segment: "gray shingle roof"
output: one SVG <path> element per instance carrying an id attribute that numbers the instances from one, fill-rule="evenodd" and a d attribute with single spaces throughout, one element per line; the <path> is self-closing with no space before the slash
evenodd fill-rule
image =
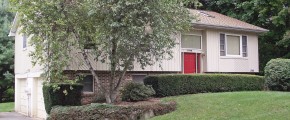
<path id="1" fill-rule="evenodd" d="M 232 30 L 236 30 L 252 32 L 260 33 L 267 32 L 268 30 L 251 24 L 241 21 L 237 19 L 226 16 L 216 12 L 211 11 L 197 10 L 193 9 L 189 9 L 191 15 L 195 16 L 197 19 L 193 21 L 192 25 L 193 24 L 195 26 L 212 28 L 225 29 Z"/>

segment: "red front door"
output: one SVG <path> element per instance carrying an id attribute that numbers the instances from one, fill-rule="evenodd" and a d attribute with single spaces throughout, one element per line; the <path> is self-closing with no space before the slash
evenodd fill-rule
<path id="1" fill-rule="evenodd" d="M 199 63 L 200 59 L 198 58 L 200 58 L 200 54 L 196 53 L 184 53 L 184 59 L 183 57 L 184 65 L 184 73 L 199 73 L 200 71 L 200 67 Z"/>

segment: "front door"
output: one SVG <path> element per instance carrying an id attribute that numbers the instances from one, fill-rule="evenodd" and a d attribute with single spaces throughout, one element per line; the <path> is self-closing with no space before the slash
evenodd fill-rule
<path id="1" fill-rule="evenodd" d="M 185 74 L 196 73 L 200 73 L 200 67 L 199 62 L 200 64 L 200 53 L 184 53 L 183 61 L 184 64 L 183 69 L 184 67 L 184 72 Z"/>

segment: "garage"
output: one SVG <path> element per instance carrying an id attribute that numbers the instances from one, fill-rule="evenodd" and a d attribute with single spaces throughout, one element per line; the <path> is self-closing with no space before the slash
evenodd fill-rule
<path id="1" fill-rule="evenodd" d="M 25 79 L 18 79 L 19 91 L 17 91 L 19 94 L 20 101 L 19 102 L 19 109 L 18 111 L 23 114 L 28 115 L 28 103 L 29 105 L 28 101 L 28 97 L 26 92 L 25 91 L 27 87 L 27 80 Z"/>
<path id="2" fill-rule="evenodd" d="M 43 97 L 42 86 L 43 80 L 39 79 L 35 79 L 36 85 L 36 95 L 37 93 L 36 100 L 37 98 L 36 103 L 37 101 L 36 105 L 37 103 L 36 108 L 36 117 L 39 118 L 46 118 L 46 113 L 44 105 L 44 101 Z"/>
<path id="3" fill-rule="evenodd" d="M 42 90 L 42 86 L 43 80 L 39 77 L 25 77 L 27 78 L 21 77 L 23 78 L 16 78 L 16 90 L 15 97 L 16 95 L 15 104 L 15 111 L 30 117 L 41 118 L 43 119 L 46 118 L 46 111 L 45 111 L 43 95 Z"/>

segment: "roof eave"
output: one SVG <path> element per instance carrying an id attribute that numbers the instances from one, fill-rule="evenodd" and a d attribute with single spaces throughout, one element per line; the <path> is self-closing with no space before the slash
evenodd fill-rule
<path id="1" fill-rule="evenodd" d="M 242 31 L 249 32 L 260 33 L 264 33 L 269 31 L 270 30 L 264 29 L 255 29 L 243 28 L 239 27 L 223 26 L 214 25 L 206 24 L 196 23 L 192 23 L 193 27 L 197 27 L 210 28 L 218 29 L 231 30 Z"/>
<path id="2" fill-rule="evenodd" d="M 18 14 L 17 12 L 12 23 L 12 25 L 8 36 L 15 36 L 16 34 L 16 33 L 18 26 L 19 21 L 18 18 Z"/>

